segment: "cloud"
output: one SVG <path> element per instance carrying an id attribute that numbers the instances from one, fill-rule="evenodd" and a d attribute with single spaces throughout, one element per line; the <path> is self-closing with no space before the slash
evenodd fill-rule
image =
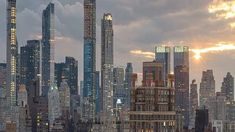
<path id="1" fill-rule="evenodd" d="M 186 45 L 190 46 L 193 49 L 208 47 L 222 41 L 227 42 L 235 42 L 235 37 L 234 36 L 235 32 L 229 25 L 235 21 L 228 19 L 222 19 L 218 20 L 215 15 L 208 12 L 208 8 L 211 3 L 211 0 L 97 0 L 97 70 L 99 70 L 100 64 L 100 29 L 100 21 L 103 13 L 108 12 L 112 13 L 114 26 L 114 45 L 115 65 L 119 66 L 129 62 L 133 62 L 135 71 L 138 72 L 142 72 L 142 61 L 150 61 L 153 59 L 130 55 L 129 51 L 137 49 L 141 49 L 143 51 L 154 51 L 154 46 L 171 41 L 176 42 L 184 41 Z M 83 0 L 52 0 L 56 6 L 56 37 L 65 39 L 57 39 L 56 44 L 56 61 L 63 61 L 64 56 L 73 56 L 79 60 L 79 75 L 82 76 L 83 64 Z M 20 45 L 24 45 L 28 39 L 35 39 L 36 35 L 41 34 L 41 17 L 42 11 L 50 1 L 46 0 L 21 0 L 17 2 L 17 37 Z M 219 69 L 218 64 L 213 62 L 227 63 L 232 61 L 223 58 L 225 53 L 224 51 L 220 58 L 218 55 L 208 55 L 206 65 L 199 64 L 192 59 L 191 78 L 196 78 L 199 80 L 201 75 L 199 70 L 204 70 L 207 68 Z M 6 26 L 0 26 L 0 49 L 1 61 L 5 60 L 6 30 Z M 5 0 L 0 0 L 0 25 L 6 25 L 6 14 L 5 10 L 6 2 Z M 215 76 L 219 76 L 219 80 L 221 80 L 221 74 L 215 71 Z M 220 68 L 221 72 L 226 72 L 226 71 Z M 230 67 L 229 64 L 227 69 L 231 69 L 232 65 Z M 216 86 L 219 86 L 220 81 Z"/>

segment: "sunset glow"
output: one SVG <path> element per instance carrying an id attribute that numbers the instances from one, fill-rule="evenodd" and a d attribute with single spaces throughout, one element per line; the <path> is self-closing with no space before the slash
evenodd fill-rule
<path id="1" fill-rule="evenodd" d="M 196 60 L 200 60 L 202 58 L 202 54 L 210 53 L 214 53 L 228 51 L 235 50 L 235 44 L 222 42 L 215 45 L 215 46 L 203 48 L 190 49 L 191 53 L 192 51 L 194 55 L 193 56 Z M 129 52 L 132 54 L 142 56 L 146 58 L 149 58 L 154 59 L 155 57 L 155 53 L 153 52 L 144 51 L 140 50 L 133 50 Z"/>

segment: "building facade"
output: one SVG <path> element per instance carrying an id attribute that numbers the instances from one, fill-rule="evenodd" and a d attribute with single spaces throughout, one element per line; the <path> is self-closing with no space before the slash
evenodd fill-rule
<path id="1" fill-rule="evenodd" d="M 185 46 L 175 46 L 174 49 L 174 68 L 175 82 L 175 86 L 176 108 L 178 110 L 181 112 L 184 118 L 184 127 L 188 128 L 187 127 L 189 126 L 189 47 Z"/>
<path id="2" fill-rule="evenodd" d="M 54 58 L 55 52 L 55 11 L 54 7 L 55 8 L 53 3 L 49 3 L 49 4 L 45 10 L 43 10 L 42 21 L 42 66 L 43 64 L 42 71 L 42 95 L 48 96 L 48 91 L 50 87 L 50 86 L 54 84 L 54 72 L 55 62 Z"/>
<path id="3" fill-rule="evenodd" d="M 109 13 L 103 15 L 103 19 L 101 21 L 102 25 L 101 23 L 101 97 L 102 109 L 101 107 L 102 115 L 101 120 L 103 124 L 102 131 L 106 132 L 110 131 L 114 131 L 112 130 L 115 129 L 115 123 L 114 125 L 115 120 L 113 110 L 114 106 L 113 108 L 113 24 L 112 15 Z"/>
<path id="4" fill-rule="evenodd" d="M 193 80 L 190 86 L 190 126 L 189 124 L 190 128 L 194 128 L 196 113 L 197 108 L 198 110 L 198 96 L 197 87 L 196 80 Z"/>
<path id="5" fill-rule="evenodd" d="M 175 104 L 174 81 L 174 77 L 169 75 L 169 79 L 168 86 L 162 86 L 158 84 L 158 82 L 162 82 L 158 79 L 162 78 L 161 74 L 159 73 L 163 71 L 163 67 L 161 63 L 153 62 L 148 62 L 150 63 L 145 62 L 144 65 L 145 68 L 152 69 L 152 67 L 153 66 L 149 67 L 149 63 L 153 65 L 154 63 L 155 65 L 155 69 L 160 69 L 153 72 L 147 72 L 144 69 L 143 74 L 146 78 L 144 76 L 142 86 L 138 87 L 134 86 L 131 91 L 131 98 L 130 121 L 130 132 L 154 131 L 165 132 L 163 131 L 171 132 L 175 132 L 176 130 L 176 113 L 174 109 L 175 108 Z M 156 65 L 156 64 L 160 64 L 161 65 Z"/>
<path id="6" fill-rule="evenodd" d="M 199 98 L 200 96 L 199 100 L 200 98 L 200 105 L 201 107 L 206 106 L 207 108 L 207 103 L 206 103 L 209 97 L 214 97 L 215 95 L 215 80 L 213 75 L 213 71 L 211 70 L 206 70 L 208 71 L 203 71 L 202 74 L 202 78 L 201 80 L 199 94 L 200 92 Z"/>
<path id="7" fill-rule="evenodd" d="M 7 90 L 7 98 L 9 106 L 9 107 L 13 108 L 12 107 L 16 106 L 17 102 L 16 94 L 17 84 L 17 65 L 18 51 L 18 47 L 16 33 L 16 0 L 7 0 L 7 47 L 6 53 L 7 67 L 7 80 L 6 84 Z"/>
<path id="8" fill-rule="evenodd" d="M 128 109 L 126 110 L 130 109 L 130 100 L 131 96 L 130 98 L 131 88 L 132 80 L 133 68 L 132 63 L 127 63 L 127 65 L 125 69 L 125 74 L 124 87 L 126 92 L 125 99 L 125 106 L 124 104 L 125 109 Z"/>
<path id="9" fill-rule="evenodd" d="M 224 93 L 226 96 L 226 100 L 229 101 L 234 101 L 234 78 L 231 74 L 231 73 L 228 72 L 226 76 L 226 78 L 225 76 L 222 83 L 221 92 Z"/>
<path id="10" fill-rule="evenodd" d="M 162 72 L 163 78 L 165 80 L 164 83 L 166 85 L 168 77 L 168 74 L 170 74 L 171 66 L 171 48 L 167 46 L 156 46 L 155 49 L 155 60 L 158 62 L 162 63 L 164 68 L 163 69 L 163 74 Z"/>
<path id="11" fill-rule="evenodd" d="M 95 83 L 96 77 L 95 79 L 96 65 L 96 0 L 84 0 L 84 78 L 83 101 L 84 105 L 83 110 L 83 119 L 86 121 L 94 121 L 95 119 L 95 108 L 96 88 Z"/>
<path id="12" fill-rule="evenodd" d="M 24 84 L 28 89 L 29 86 L 31 81 L 34 80 L 39 82 L 39 86 L 40 92 L 41 93 L 41 57 L 41 44 L 40 40 L 28 40 L 27 43 L 27 45 L 20 48 L 20 84 Z"/>
<path id="13" fill-rule="evenodd" d="M 113 104 L 115 108 L 118 99 L 121 100 L 122 105 L 123 104 L 126 103 L 123 101 L 127 101 L 125 99 L 126 92 L 124 88 L 124 69 L 120 67 L 117 67 L 113 69 L 113 94 L 114 92 L 113 99 Z"/>

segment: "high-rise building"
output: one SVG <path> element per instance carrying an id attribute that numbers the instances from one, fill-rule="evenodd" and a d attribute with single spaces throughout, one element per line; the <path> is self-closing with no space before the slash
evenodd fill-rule
<path id="1" fill-rule="evenodd" d="M 98 71 L 96 71 L 96 77 L 95 75 L 96 79 L 96 103 L 95 101 L 96 105 L 96 116 L 99 116 L 102 105 L 101 107 L 101 97 L 102 99 L 101 94 L 101 90 L 100 86 L 101 88 L 100 83 L 100 72 Z"/>
<path id="2" fill-rule="evenodd" d="M 58 87 L 60 87 L 61 82 L 64 80 L 68 83 L 70 90 L 70 94 L 74 95 L 78 95 L 78 61 L 74 59 L 76 58 L 70 57 L 65 57 L 65 63 L 56 63 L 55 66 L 55 79 Z"/>
<path id="3" fill-rule="evenodd" d="M 6 81 L 7 77 L 6 79 L 7 74 L 6 63 L 0 63 L 0 98 L 2 98 L 6 97 Z"/>
<path id="4" fill-rule="evenodd" d="M 198 108 L 198 96 L 197 87 L 196 80 L 193 80 L 190 86 L 191 90 L 190 88 L 190 128 L 194 128 L 195 123 L 196 111 Z"/>
<path id="5" fill-rule="evenodd" d="M 154 66 L 161 70 L 157 70 L 151 73 L 147 73 L 148 77 L 144 80 L 143 81 L 143 86 L 137 87 L 134 86 L 131 91 L 131 98 L 130 119 L 130 131 L 133 132 L 139 131 L 164 132 L 164 131 L 171 132 L 175 132 L 176 130 L 176 113 L 174 109 L 175 105 L 174 89 L 173 84 L 174 86 L 174 77 L 169 75 L 169 79 L 168 86 L 163 86 L 156 84 L 156 82 L 158 83 L 155 78 L 155 77 L 160 78 L 162 78 L 161 74 L 159 73 L 163 71 L 163 67 L 161 63 L 157 63 L 149 62 L 155 64 L 161 64 L 158 66 Z M 146 65 L 146 63 L 143 64 Z M 152 83 L 149 82 L 152 81 Z M 148 85 L 151 84 L 153 85 Z"/>
<path id="6" fill-rule="evenodd" d="M 204 109 L 206 108 L 202 109 L 197 109 L 196 112 L 195 127 L 195 132 L 204 132 L 208 126 L 209 124 L 209 118 L 208 109 Z"/>
<path id="7" fill-rule="evenodd" d="M 113 105 L 115 108 L 117 100 L 119 99 L 121 101 L 122 105 L 126 103 L 123 101 L 127 101 L 125 99 L 126 92 L 124 88 L 124 69 L 120 67 L 117 67 L 113 69 Z"/>
<path id="8" fill-rule="evenodd" d="M 60 97 L 58 89 L 58 87 L 54 85 L 54 86 L 52 85 L 48 92 L 48 115 L 50 130 L 53 128 L 53 124 L 54 124 L 56 119 L 60 118 L 60 117 L 62 114 L 60 102 Z"/>
<path id="9" fill-rule="evenodd" d="M 7 91 L 7 97 L 8 103 L 11 108 L 15 106 L 16 106 L 17 102 L 16 97 L 16 91 L 17 83 L 16 85 L 17 79 L 17 67 L 18 49 L 16 33 L 16 0 L 7 0 L 7 47 L 7 52 L 6 50 L 7 56 L 7 79 L 6 85 Z"/>
<path id="10" fill-rule="evenodd" d="M 60 87 L 59 88 L 60 101 L 60 105 L 62 113 L 69 112 L 70 110 L 70 89 L 66 81 L 64 79 L 61 83 Z"/>
<path id="11" fill-rule="evenodd" d="M 215 95 L 215 80 L 213 75 L 213 71 L 211 70 L 206 70 L 208 71 L 203 71 L 202 73 L 202 77 L 200 85 L 200 89 L 199 94 L 200 92 L 199 98 L 200 96 L 199 100 L 200 98 L 200 105 L 201 107 L 206 106 L 207 108 L 207 102 L 208 98 L 216 96 Z"/>
<path id="12" fill-rule="evenodd" d="M 115 120 L 113 110 L 113 32 L 112 15 L 109 13 L 103 15 L 103 19 L 101 21 L 101 99 L 102 105 L 101 113 L 102 111 L 101 120 L 103 123 L 102 131 L 106 132 L 111 131 L 115 128 L 114 123 Z"/>
<path id="13" fill-rule="evenodd" d="M 40 89 L 40 94 L 41 92 L 41 75 L 40 77 L 41 69 L 41 58 L 40 60 L 41 52 L 41 44 L 39 40 L 28 40 L 27 43 L 27 45 L 20 48 L 20 84 L 24 84 L 26 87 L 26 88 L 30 86 L 30 82 L 33 80 L 38 81 L 40 85 L 39 87 Z"/>
<path id="14" fill-rule="evenodd" d="M 176 109 L 180 111 L 182 114 L 184 118 L 184 127 L 186 127 L 186 129 L 189 125 L 189 47 L 183 46 L 175 46 L 174 49 L 174 67 L 175 81 L 175 85 Z"/>
<path id="15" fill-rule="evenodd" d="M 216 96 L 212 97 L 208 97 L 206 105 L 207 109 L 208 107 L 209 115 L 209 121 L 212 122 L 214 120 L 218 120 L 225 121 L 226 119 L 226 97 L 224 93 L 218 92 L 217 91 Z"/>
<path id="16" fill-rule="evenodd" d="M 232 76 L 230 72 L 228 72 L 222 83 L 221 92 L 225 94 L 226 96 L 226 100 L 229 101 L 234 101 L 234 77 Z"/>
<path id="17" fill-rule="evenodd" d="M 65 59 L 65 63 L 67 70 L 67 78 L 64 79 L 66 79 L 70 89 L 70 94 L 74 95 L 78 95 L 78 61 L 74 59 L 76 58 L 70 57 L 66 57 Z"/>
<path id="18" fill-rule="evenodd" d="M 84 108 L 83 113 L 83 119 L 87 121 L 94 121 L 95 119 L 95 108 L 96 88 L 95 83 L 96 77 L 95 79 L 96 65 L 96 0 L 84 0 L 84 78 L 83 101 L 85 107 L 82 108 Z"/>
<path id="19" fill-rule="evenodd" d="M 125 75 L 124 86 L 126 93 L 125 98 L 125 102 L 124 100 L 125 104 L 124 105 L 125 109 L 130 109 L 130 102 L 131 96 L 130 98 L 131 90 L 132 78 L 133 72 L 133 68 L 132 63 L 127 63 L 127 65 L 125 69 Z"/>
<path id="20" fill-rule="evenodd" d="M 54 69 L 55 65 L 54 65 L 55 43 L 55 19 L 54 4 L 50 2 L 45 10 L 43 10 L 42 21 L 42 95 L 46 95 L 47 96 L 50 86 L 54 84 Z"/>
<path id="21" fill-rule="evenodd" d="M 156 46 L 155 49 L 155 60 L 158 62 L 162 63 L 164 68 L 163 71 L 162 76 L 163 74 L 164 84 L 166 85 L 168 77 L 169 73 L 170 75 L 171 61 L 171 48 L 167 46 Z"/>
<path id="22" fill-rule="evenodd" d="M 31 81 L 30 86 L 27 90 L 28 96 L 28 100 L 29 112 L 31 119 L 32 123 L 32 130 L 33 132 L 42 131 L 49 131 L 48 111 L 48 98 L 44 96 L 40 96 L 39 93 L 40 89 L 39 91 L 38 81 Z"/>

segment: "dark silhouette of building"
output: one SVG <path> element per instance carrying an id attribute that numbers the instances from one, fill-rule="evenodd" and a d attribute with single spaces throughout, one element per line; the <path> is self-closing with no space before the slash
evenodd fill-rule
<path id="1" fill-rule="evenodd" d="M 209 122 L 209 118 L 208 109 L 204 109 L 206 108 L 202 109 L 197 109 L 196 112 L 195 127 L 195 132 L 203 132 L 208 128 Z"/>

